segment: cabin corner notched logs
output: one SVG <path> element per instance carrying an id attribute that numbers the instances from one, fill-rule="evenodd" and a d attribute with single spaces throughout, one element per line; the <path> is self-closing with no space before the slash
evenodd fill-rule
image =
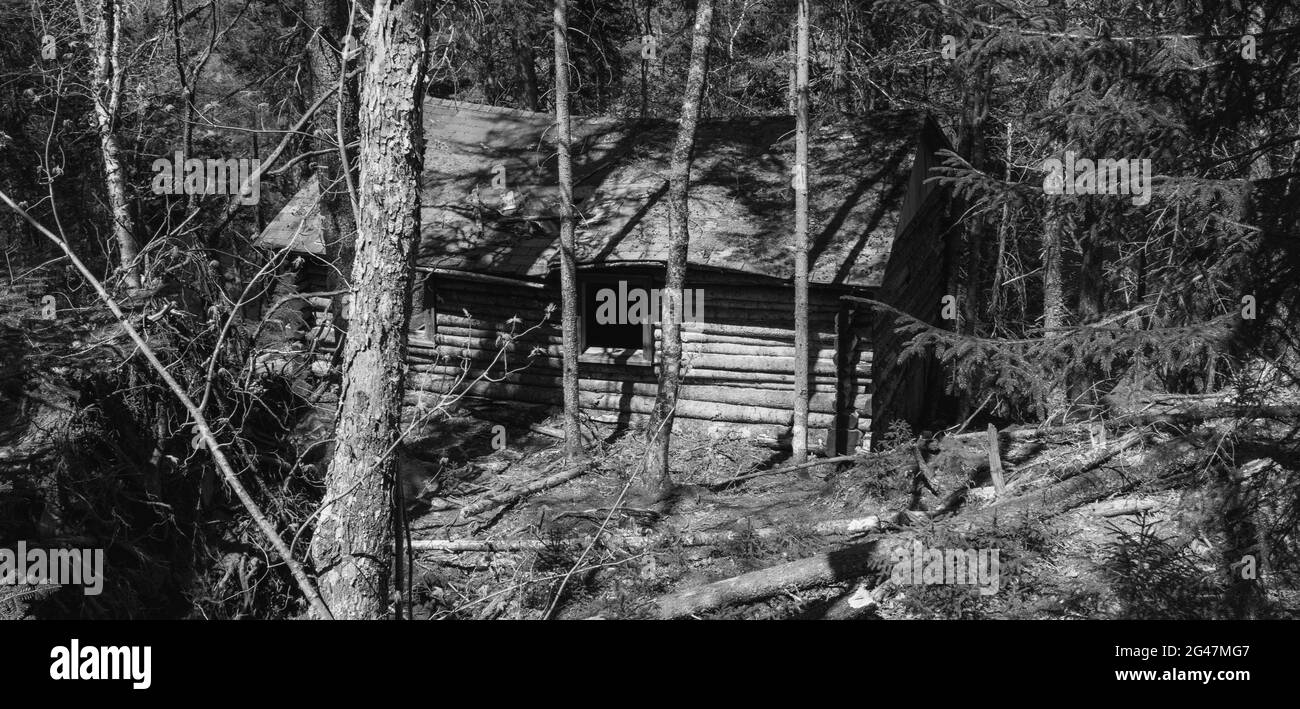
<path id="1" fill-rule="evenodd" d="M 502 401 L 559 404 L 561 359 L 558 307 L 546 321 L 546 306 L 559 303 L 558 284 L 506 284 L 438 273 L 430 276 L 424 298 L 426 311 L 414 320 L 410 343 L 411 371 L 408 393 L 414 405 L 457 390 Z M 735 283 L 719 277 L 697 276 L 686 285 L 704 292 L 703 323 L 685 323 L 683 335 L 684 380 L 677 414 L 683 425 L 712 433 L 739 432 L 745 435 L 778 438 L 788 433 L 792 418 L 794 355 L 793 301 L 789 287 Z M 583 361 L 580 365 L 582 406 L 597 420 L 619 423 L 639 422 L 653 410 L 658 373 L 654 366 Z M 811 334 L 810 357 L 810 428 L 817 443 L 834 423 L 837 399 L 836 316 L 839 310 L 838 291 L 814 289 L 810 296 Z M 852 399 L 842 425 L 865 432 L 869 429 L 871 353 L 867 328 L 864 321 L 851 326 L 849 358 L 840 374 Z M 522 337 L 513 337 L 538 323 L 544 324 Z M 661 334 L 656 324 L 654 332 L 657 352 Z"/>

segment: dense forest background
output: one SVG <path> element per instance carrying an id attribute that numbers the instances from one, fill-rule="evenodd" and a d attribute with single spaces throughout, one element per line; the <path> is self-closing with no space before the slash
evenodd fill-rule
<path id="1" fill-rule="evenodd" d="M 312 176 L 329 178 L 345 221 L 352 214 L 342 160 L 363 161 L 369 28 L 390 4 L 323 0 L 1 0 L 0 10 L 0 240 L 0 538 L 107 547 L 111 572 L 104 595 L 36 594 L 32 614 L 79 617 L 288 617 L 309 610 L 296 573 L 266 539 L 271 528 L 304 564 L 327 483 L 334 414 L 308 404 L 321 389 L 341 386 L 346 367 L 337 358 L 329 371 L 270 366 L 311 323 L 291 307 L 243 318 L 248 301 L 292 298 L 294 263 L 253 238 Z M 1231 564 L 1264 546 L 1278 587 L 1293 586 L 1300 493 L 1295 484 L 1300 271 L 1300 3 L 1198 0 L 1033 2 L 828 0 L 809 3 L 808 130 L 850 130 L 877 110 L 929 111 L 955 142 L 939 179 L 958 199 L 950 288 L 957 310 L 942 328 L 900 319 L 918 351 L 930 351 L 948 366 L 953 431 L 1029 426 L 1059 430 L 1107 421 L 1200 451 L 1160 484 L 1210 498 L 1221 600 L 1205 608 L 1148 578 L 1119 614 L 1197 613 L 1255 617 L 1287 606 L 1255 580 L 1241 584 Z M 637 119 L 678 119 L 690 68 L 695 2 L 572 0 L 567 5 L 567 112 Z M 555 113 L 554 4 L 538 0 L 425 2 L 424 93 L 429 96 Z M 702 119 L 789 114 L 797 107 L 795 0 L 716 0 L 705 62 Z M 1064 153 L 1152 161 L 1151 201 L 1044 195 L 1044 159 Z M 241 205 L 228 195 L 158 195 L 151 165 L 178 152 L 192 158 L 260 158 L 264 166 L 257 205 Z M 162 366 L 205 416 L 245 494 L 234 492 L 187 409 L 59 245 L 62 240 L 116 301 Z M 881 475 L 904 475 L 912 450 L 901 443 L 879 455 L 903 455 L 902 469 L 877 461 L 861 464 Z M 435 600 L 456 583 L 411 570 Z M 569 564 L 544 555 L 529 567 L 541 578 Z M 567 589 L 542 585 L 554 593 L 541 607 L 548 618 Z M 352 254 L 332 253 L 343 284 Z M 492 584 L 456 592 L 486 597 Z M 922 469 L 937 451 L 919 449 Z"/>

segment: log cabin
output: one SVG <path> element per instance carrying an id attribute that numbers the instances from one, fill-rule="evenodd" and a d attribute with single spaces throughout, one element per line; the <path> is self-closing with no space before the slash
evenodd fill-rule
<path id="1" fill-rule="evenodd" d="M 453 390 L 502 402 L 561 405 L 561 347 L 555 122 L 552 115 L 429 97 L 424 107 L 425 154 L 420 230 L 409 337 L 408 405 L 422 406 Z M 915 112 L 881 112 L 810 129 L 810 444 L 834 453 L 854 450 L 896 418 L 915 424 L 924 414 L 923 400 L 933 380 L 934 363 L 920 356 L 901 363 L 892 319 L 848 296 L 884 301 L 928 322 L 936 322 L 946 275 L 953 213 L 944 189 L 925 179 L 949 143 L 932 118 Z M 684 377 L 677 414 L 680 426 L 788 443 L 794 392 L 793 189 L 794 120 L 792 116 L 700 121 L 695 149 L 689 205 L 688 304 L 683 336 Z M 654 405 L 661 334 L 655 296 L 663 281 L 668 239 L 666 172 L 676 123 L 576 116 L 571 120 L 580 314 L 580 391 L 585 415 L 624 428 L 644 420 Z M 265 246 L 299 253 L 309 264 L 306 279 L 323 272 L 316 184 L 308 181 L 260 236 Z"/>

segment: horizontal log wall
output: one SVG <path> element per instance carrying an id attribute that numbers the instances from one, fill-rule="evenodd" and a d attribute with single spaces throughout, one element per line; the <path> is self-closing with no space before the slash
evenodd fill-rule
<path id="1" fill-rule="evenodd" d="M 440 274 L 432 277 L 425 299 L 435 330 L 412 337 L 409 401 L 429 404 L 452 390 L 504 401 L 561 405 L 560 379 L 562 360 L 558 290 L 479 282 Z M 779 287 L 694 280 L 687 287 L 703 289 L 703 323 L 685 323 L 683 335 L 684 378 L 678 416 L 714 434 L 733 430 L 772 437 L 789 428 L 792 418 L 794 346 L 792 289 Z M 580 365 L 582 405 L 596 418 L 628 422 L 642 420 L 652 409 L 657 386 L 657 368 L 582 361 Z M 835 317 L 839 304 L 836 293 L 817 289 L 810 296 L 812 344 L 810 355 L 810 427 L 820 431 L 832 426 L 836 403 Z M 858 327 L 859 344 L 854 367 L 853 408 L 859 413 L 858 427 L 868 431 L 871 405 L 871 353 L 867 327 Z M 661 330 L 655 326 L 656 347 L 661 341 Z M 556 304 L 548 319 L 549 304 Z"/>

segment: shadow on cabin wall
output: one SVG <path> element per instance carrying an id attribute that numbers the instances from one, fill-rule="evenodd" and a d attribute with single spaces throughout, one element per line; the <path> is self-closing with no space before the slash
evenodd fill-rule
<path id="1" fill-rule="evenodd" d="M 793 393 L 793 300 L 790 286 L 739 275 L 693 271 L 686 286 L 703 294 L 703 325 L 687 325 L 684 337 L 684 379 L 677 425 L 714 431 L 745 430 L 772 440 L 788 439 Z M 555 277 L 537 287 L 506 285 L 445 276 L 434 278 L 427 296 L 437 328 L 432 342 L 414 348 L 417 371 L 441 376 L 420 380 L 431 392 L 445 389 L 466 357 L 474 376 L 490 376 L 469 386 L 472 395 L 502 400 L 562 405 L 562 365 L 558 307 L 541 327 L 517 334 L 546 319 L 546 305 L 560 302 L 558 281 Z M 813 339 L 809 354 L 812 444 L 820 447 L 838 412 L 851 429 L 864 420 L 871 390 L 866 319 L 853 321 L 845 374 L 836 366 L 836 324 L 841 289 L 815 288 L 810 299 Z M 652 410 L 658 382 L 658 368 L 645 359 L 659 360 L 658 333 L 647 325 L 645 346 L 633 351 L 586 347 L 580 361 L 580 387 L 585 413 L 622 433 L 643 422 Z M 581 271 L 580 280 L 604 285 L 625 278 L 651 288 L 663 287 L 659 268 L 609 268 Z M 502 335 L 509 335 L 505 357 L 496 357 Z M 507 321 L 517 316 L 522 323 L 513 326 Z"/>
<path id="2" fill-rule="evenodd" d="M 945 188 L 921 188 L 920 183 L 938 161 L 933 152 L 921 151 L 928 159 L 918 159 L 913 167 L 909 200 L 920 194 L 915 205 L 907 204 L 904 211 L 914 214 L 895 238 L 877 299 L 923 322 L 950 330 L 954 323 L 940 319 L 943 295 L 955 290 L 951 270 L 961 246 L 960 206 L 952 202 Z M 874 341 L 872 447 L 880 446 L 894 421 L 906 422 L 915 436 L 924 428 L 935 428 L 953 424 L 960 401 L 948 392 L 947 372 L 931 351 L 903 356 L 909 341 L 895 330 L 907 321 L 884 309 L 872 308 L 872 336 Z M 947 141 L 932 122 L 928 122 L 924 144 L 945 145 Z"/>

